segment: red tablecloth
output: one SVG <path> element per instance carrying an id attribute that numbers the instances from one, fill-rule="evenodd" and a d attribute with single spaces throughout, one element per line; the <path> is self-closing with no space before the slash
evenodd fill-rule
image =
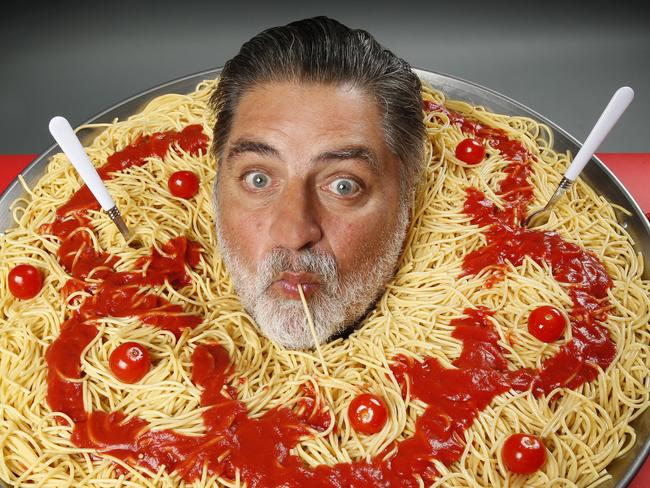
<path id="1" fill-rule="evenodd" d="M 602 153 L 597 156 L 608 166 L 630 192 L 645 213 L 650 213 L 650 192 L 648 188 L 650 181 L 650 154 L 642 153 Z M 0 155 L 0 193 L 4 190 L 16 176 L 23 169 L 34 159 L 36 155 Z M 634 480 L 628 487 L 632 488 L 645 488 L 650 486 L 650 458 L 644 465 Z"/>

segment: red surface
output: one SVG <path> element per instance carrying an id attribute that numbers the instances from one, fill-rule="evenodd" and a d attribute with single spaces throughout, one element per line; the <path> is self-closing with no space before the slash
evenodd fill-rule
<path id="1" fill-rule="evenodd" d="M 604 153 L 597 156 L 601 159 L 629 191 L 642 209 L 646 213 L 650 212 L 650 191 L 648 191 L 648 185 L 650 182 L 650 153 Z"/>
<path id="2" fill-rule="evenodd" d="M 0 155 L 0 192 L 3 192 L 23 169 L 38 155 L 34 154 L 30 154 L 28 155 Z"/>
<path id="3" fill-rule="evenodd" d="M 650 169 L 650 154 L 632 154 L 607 153 L 598 155 L 601 159 L 614 173 L 630 192 L 640 205 L 644 212 L 650 212 L 650 194 L 642 185 L 647 184 L 647 176 Z M 0 157 L 0 192 L 5 189 L 22 169 L 26 167 L 36 155 L 6 155 Z M 650 485 L 650 461 L 645 464 L 636 478 L 629 488 L 641 488 Z"/>

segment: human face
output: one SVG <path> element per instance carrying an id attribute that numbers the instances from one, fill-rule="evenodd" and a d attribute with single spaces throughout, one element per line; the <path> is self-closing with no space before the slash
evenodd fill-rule
<path id="1" fill-rule="evenodd" d="M 393 274 L 405 234 L 408 210 L 400 198 L 399 161 L 385 144 L 379 107 L 368 95 L 353 87 L 293 82 L 269 82 L 257 86 L 241 96 L 219 166 L 215 192 L 217 233 L 222 256 L 244 305 L 265 335 L 283 346 L 296 349 L 314 346 L 300 298 L 298 284 L 302 287 L 312 313 L 318 342 L 323 342 L 359 319 L 377 297 Z"/>

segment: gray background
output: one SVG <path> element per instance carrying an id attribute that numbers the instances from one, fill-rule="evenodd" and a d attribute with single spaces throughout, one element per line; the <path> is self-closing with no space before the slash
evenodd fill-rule
<path id="1" fill-rule="evenodd" d="M 0 154 L 37 153 L 52 145 L 46 124 L 54 114 L 66 115 L 74 126 L 127 97 L 171 79 L 220 66 L 238 51 L 239 45 L 265 28 L 312 15 L 329 15 L 352 27 L 369 30 L 379 41 L 416 67 L 448 74 L 481 84 L 519 101 L 549 118 L 581 142 L 616 88 L 627 83 L 637 92 L 633 103 L 599 151 L 608 152 L 650 152 L 650 136 L 647 115 L 650 111 L 650 17 L 638 2 L 575 2 L 574 6 L 552 1 L 537 2 L 493 1 L 474 2 L 445 0 L 358 3 L 334 1 L 317 3 L 190 2 L 161 2 L 54 2 L 41 6 L 27 1 L 24 6 L 3 7 L 0 20 L 0 105 L 2 112 L 0 131 Z"/>

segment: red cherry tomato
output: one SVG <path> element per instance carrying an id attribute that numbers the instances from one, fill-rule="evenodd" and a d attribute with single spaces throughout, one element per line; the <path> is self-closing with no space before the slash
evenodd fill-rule
<path id="1" fill-rule="evenodd" d="M 27 264 L 22 264 L 14 267 L 8 274 L 8 284 L 10 292 L 17 298 L 22 299 L 30 299 L 36 296 L 41 290 L 43 282 L 41 272 L 34 266 Z"/>
<path id="2" fill-rule="evenodd" d="M 199 186 L 199 180 L 196 174 L 191 171 L 177 171 L 171 175 L 168 181 L 168 187 L 170 192 L 177 197 L 187 199 L 191 198 L 198 192 Z"/>
<path id="3" fill-rule="evenodd" d="M 460 160 L 468 164 L 479 164 L 483 159 L 486 152 L 484 145 L 476 139 L 466 138 L 457 145 L 455 151 L 455 156 Z"/>
<path id="4" fill-rule="evenodd" d="M 358 432 L 365 434 L 374 434 L 380 431 L 386 423 L 388 415 L 386 406 L 383 400 L 375 395 L 367 393 L 358 396 L 351 401 L 348 410 L 348 414 L 352 427 Z"/>
<path id="5" fill-rule="evenodd" d="M 564 332 L 566 325 L 566 319 L 560 310 L 552 306 L 541 306 L 531 312 L 528 319 L 528 331 L 536 338 L 543 342 L 549 343 L 555 341 L 561 337 Z"/>
<path id="6" fill-rule="evenodd" d="M 534 435 L 522 434 L 513 434 L 506 439 L 503 445 L 502 452 L 502 459 L 506 467 L 512 472 L 520 474 L 530 474 L 540 469 L 546 461 L 546 451 L 544 445 L 540 439 Z"/>
<path id="7" fill-rule="evenodd" d="M 149 354 L 146 348 L 140 344 L 133 342 L 127 342 L 122 344 L 113 350 L 109 358 L 109 365 L 114 375 L 120 380 L 125 383 L 135 383 L 139 381 L 149 372 L 151 365 Z"/>

